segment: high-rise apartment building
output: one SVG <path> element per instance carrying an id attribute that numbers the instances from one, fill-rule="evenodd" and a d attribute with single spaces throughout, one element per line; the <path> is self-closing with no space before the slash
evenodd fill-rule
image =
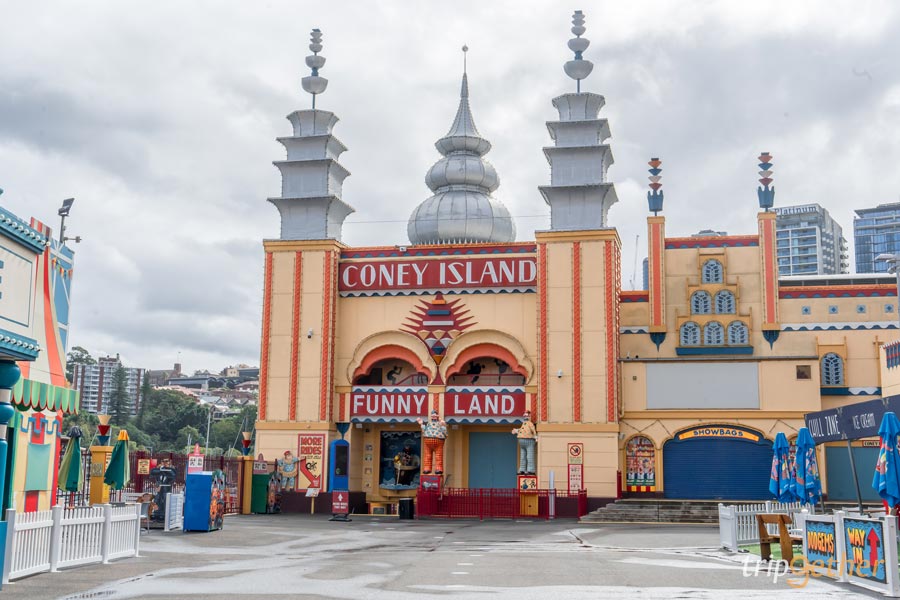
<path id="1" fill-rule="evenodd" d="M 831 217 L 827 210 L 816 204 L 806 204 L 775 209 L 778 267 L 780 276 L 801 275 L 823 275 L 848 273 L 847 243 L 843 235 L 841 226 Z"/>
<path id="2" fill-rule="evenodd" d="M 110 397 L 115 387 L 114 376 L 116 371 L 122 364 L 118 354 L 114 357 L 99 358 L 97 365 L 75 365 L 73 386 L 81 393 L 81 403 L 82 411 L 98 414 L 109 412 Z M 140 390 L 146 370 L 139 368 L 131 368 L 125 367 L 126 381 L 126 390 L 131 408 L 131 414 L 136 414 L 139 407 L 140 397 Z"/>
<path id="3" fill-rule="evenodd" d="M 893 254 L 900 252 L 900 202 L 896 203 L 882 204 L 874 208 L 859 209 L 855 211 L 857 216 L 854 220 L 854 234 L 856 267 L 857 273 L 886 272 L 888 265 L 884 261 L 876 262 L 875 258 L 880 254 L 888 253 Z"/>

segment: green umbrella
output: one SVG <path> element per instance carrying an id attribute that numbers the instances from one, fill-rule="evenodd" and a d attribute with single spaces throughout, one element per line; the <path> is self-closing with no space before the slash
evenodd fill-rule
<path id="1" fill-rule="evenodd" d="M 70 439 L 66 447 L 61 463 L 58 478 L 58 488 L 63 491 L 73 492 L 78 492 L 81 488 L 83 483 L 84 477 L 81 458 L 81 447 L 80 440 L 83 434 L 79 427 L 73 425 L 68 434 Z"/>
<path id="2" fill-rule="evenodd" d="M 108 485 L 113 489 L 120 490 L 124 488 L 131 478 L 128 445 L 129 437 L 126 430 L 121 430 L 118 435 L 118 439 L 114 447 L 108 464 L 105 472 L 104 483 Z"/>

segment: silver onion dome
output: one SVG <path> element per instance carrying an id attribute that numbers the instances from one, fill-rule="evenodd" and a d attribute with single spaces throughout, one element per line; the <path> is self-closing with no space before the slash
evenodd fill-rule
<path id="1" fill-rule="evenodd" d="M 515 240 L 515 226 L 507 208 L 490 194 L 499 187 L 499 178 L 493 166 L 482 158 L 491 148 L 490 142 L 482 137 L 475 126 L 468 100 L 468 80 L 464 72 L 459 107 L 449 132 L 434 144 L 443 157 L 428 170 L 425 181 L 434 194 L 413 211 L 408 223 L 408 236 L 412 244 L 442 244 L 484 242 L 510 242 Z"/>

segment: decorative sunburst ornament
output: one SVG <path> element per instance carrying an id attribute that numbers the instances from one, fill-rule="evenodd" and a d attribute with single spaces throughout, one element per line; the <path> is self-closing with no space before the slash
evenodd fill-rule
<path id="1" fill-rule="evenodd" d="M 442 294 L 438 293 L 431 302 L 422 300 L 412 311 L 413 316 L 407 318 L 407 322 L 402 325 L 401 329 L 419 337 L 428 348 L 430 354 L 436 365 L 440 365 L 450 344 L 461 332 L 475 324 L 470 316 L 466 316 L 470 312 L 461 306 L 461 298 L 450 302 L 444 299 Z M 440 384 L 441 377 L 439 371 L 434 383 Z"/>

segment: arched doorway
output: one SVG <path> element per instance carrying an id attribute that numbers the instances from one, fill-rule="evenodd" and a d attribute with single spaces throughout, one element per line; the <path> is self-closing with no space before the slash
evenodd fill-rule
<path id="1" fill-rule="evenodd" d="M 773 443 L 760 432 L 746 427 L 726 424 L 704 424 L 677 432 L 663 447 L 664 496 L 668 498 L 722 500 L 763 500 L 772 498 L 768 489 Z"/>

